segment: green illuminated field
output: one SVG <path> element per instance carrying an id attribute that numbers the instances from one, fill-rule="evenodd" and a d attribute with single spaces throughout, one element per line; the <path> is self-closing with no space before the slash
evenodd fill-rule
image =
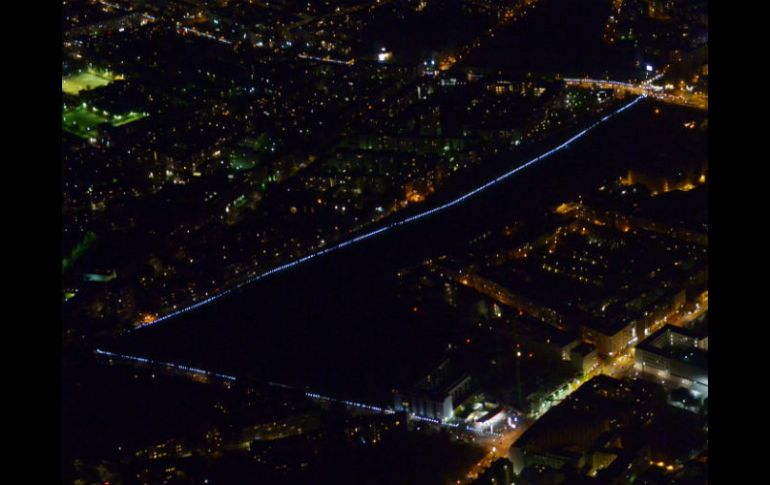
<path id="1" fill-rule="evenodd" d="M 105 111 L 101 111 L 95 108 L 82 104 L 72 108 L 65 108 L 63 112 L 62 121 L 62 128 L 66 131 L 82 138 L 87 139 L 95 136 L 97 132 L 96 126 L 106 123 L 116 127 L 133 122 L 148 116 L 147 113 L 137 112 L 130 112 L 118 115 L 113 115 Z"/>
<path id="2" fill-rule="evenodd" d="M 256 166 L 256 162 L 254 160 L 250 160 L 242 156 L 236 154 L 232 154 L 230 161 L 230 167 L 237 171 L 243 170 L 247 170 L 251 169 Z"/>
<path id="3" fill-rule="evenodd" d="M 87 250 L 91 248 L 96 240 L 96 234 L 90 231 L 84 235 L 83 240 L 75 246 L 71 252 L 70 256 L 62 260 L 62 271 L 64 272 L 72 266 Z"/>
<path id="4" fill-rule="evenodd" d="M 148 116 L 146 113 L 136 112 L 132 111 L 122 115 L 114 115 L 111 120 L 111 124 L 115 127 L 121 126 L 138 120 Z"/>
<path id="5" fill-rule="evenodd" d="M 62 79 L 62 91 L 67 94 L 76 95 L 81 91 L 94 89 L 98 87 L 105 86 L 113 82 L 114 77 L 107 73 L 99 73 L 91 71 L 85 71 Z"/>
<path id="6" fill-rule="evenodd" d="M 110 121 L 110 117 L 103 115 L 103 112 L 96 111 L 89 108 L 85 108 L 81 105 L 72 109 L 65 110 L 62 119 L 62 128 L 66 131 L 86 139 L 96 134 L 96 126 Z"/>

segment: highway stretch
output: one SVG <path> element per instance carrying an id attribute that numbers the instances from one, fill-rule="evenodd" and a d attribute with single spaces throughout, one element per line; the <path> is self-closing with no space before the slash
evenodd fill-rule
<path id="1" fill-rule="evenodd" d="M 236 285 L 183 308 L 176 310 L 149 322 L 144 322 L 138 325 L 130 331 L 133 332 L 153 326 L 207 305 L 239 289 L 278 273 L 283 272 L 308 262 L 316 258 L 371 238 L 404 225 L 410 224 L 437 213 L 442 212 L 454 206 L 459 205 L 478 194 L 500 183 L 527 168 L 546 159 L 552 155 L 568 147 L 573 143 L 582 138 L 598 126 L 606 122 L 613 117 L 630 108 L 646 97 L 647 93 L 643 91 L 640 96 L 598 120 L 557 146 L 481 185 L 445 203 L 364 233 L 323 249 L 317 251 L 264 272 L 253 276 Z"/>

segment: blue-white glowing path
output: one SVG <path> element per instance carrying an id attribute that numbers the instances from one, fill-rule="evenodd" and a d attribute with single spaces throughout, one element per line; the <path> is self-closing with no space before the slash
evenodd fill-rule
<path id="1" fill-rule="evenodd" d="M 599 125 L 607 121 L 614 116 L 628 109 L 647 96 L 641 95 L 617 110 L 604 116 L 600 119 L 559 145 L 517 167 L 446 203 L 376 229 L 310 254 L 296 260 L 276 267 L 263 273 L 256 275 L 229 289 L 220 292 L 184 308 L 169 313 L 151 322 L 141 324 L 134 328 L 134 331 L 160 323 L 213 302 L 240 288 L 270 276 L 298 266 L 312 259 L 354 244 L 403 225 L 409 224 L 462 203 L 479 193 L 501 182 L 519 172 L 533 165 L 566 148 L 583 137 Z"/>
<path id="2" fill-rule="evenodd" d="M 489 431 L 465 423 L 449 422 L 444 421 L 434 418 L 417 415 L 413 413 L 407 413 L 408 418 L 418 421 L 460 430 L 470 432 L 481 435 L 495 436 L 500 437 L 503 433 Z M 393 414 L 396 412 L 391 408 L 383 407 L 347 400 L 338 399 L 311 392 L 304 392 L 305 396 L 317 401 L 322 401 L 338 403 L 342 404 L 349 408 L 360 409 L 376 413 Z"/>
<path id="3" fill-rule="evenodd" d="M 201 375 L 201 376 L 218 378 L 228 381 L 235 381 L 236 377 L 229 375 L 206 370 L 185 365 L 159 361 L 147 358 L 116 353 L 99 349 L 94 351 L 98 355 L 107 357 L 111 359 L 134 362 L 157 367 L 181 371 L 191 374 Z"/>
<path id="4" fill-rule="evenodd" d="M 185 372 L 185 373 L 220 379 L 230 382 L 236 381 L 236 377 L 231 375 L 219 373 L 181 364 L 159 361 L 149 358 L 111 352 L 98 348 L 94 351 L 96 355 L 111 359 Z M 394 409 L 354 401 L 335 398 L 308 391 L 301 391 L 304 396 L 317 401 L 338 403 L 347 407 L 376 413 L 389 414 L 395 414 Z M 484 435 L 501 436 L 501 434 L 483 430 L 466 424 L 444 422 L 434 418 L 426 417 L 409 413 L 408 417 L 417 421 L 428 422 L 433 424 L 462 430 Z M 274 382 L 268 382 L 269 386 L 299 391 L 296 387 Z"/>

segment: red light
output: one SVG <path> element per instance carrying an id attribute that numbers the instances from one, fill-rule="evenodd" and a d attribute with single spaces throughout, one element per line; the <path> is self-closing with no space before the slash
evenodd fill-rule
<path id="1" fill-rule="evenodd" d="M 469 338 L 468 338 L 465 340 L 466 344 L 470 344 L 471 343 L 471 339 Z"/>
<path id="2" fill-rule="evenodd" d="M 418 311 L 418 307 L 416 306 L 414 306 L 412 310 L 412 311 L 416 313 Z"/>

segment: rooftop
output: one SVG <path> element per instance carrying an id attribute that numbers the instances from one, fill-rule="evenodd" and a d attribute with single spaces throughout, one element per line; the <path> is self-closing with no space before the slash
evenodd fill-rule
<path id="1" fill-rule="evenodd" d="M 665 326 L 637 345 L 637 350 L 642 350 L 667 358 L 691 365 L 707 371 L 708 367 L 708 353 L 696 346 L 701 337 L 696 333 L 686 329 L 669 325 Z"/>

